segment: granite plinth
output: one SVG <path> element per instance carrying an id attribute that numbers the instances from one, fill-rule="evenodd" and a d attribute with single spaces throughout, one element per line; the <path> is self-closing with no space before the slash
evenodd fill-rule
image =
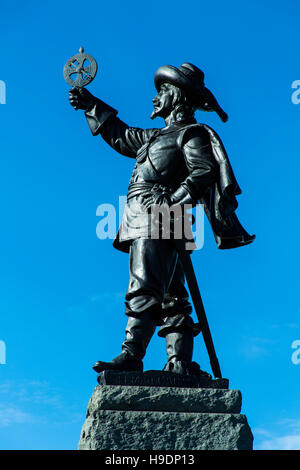
<path id="1" fill-rule="evenodd" d="M 232 390 L 217 388 L 143 386 L 107 385 L 99 385 L 95 389 L 89 402 L 86 419 L 82 429 L 79 445 L 80 450 L 252 450 L 253 436 L 245 415 L 241 414 L 241 393 L 237 390 Z"/>
<path id="2" fill-rule="evenodd" d="M 97 386 L 91 398 L 88 406 L 87 417 L 96 413 L 100 410 L 139 411 L 159 411 L 193 412 L 212 413 L 217 411 L 219 413 L 240 413 L 242 402 L 241 394 L 239 390 L 211 389 L 205 388 L 200 390 L 193 388 L 188 389 L 166 387 L 126 386 L 102 386 Z"/>

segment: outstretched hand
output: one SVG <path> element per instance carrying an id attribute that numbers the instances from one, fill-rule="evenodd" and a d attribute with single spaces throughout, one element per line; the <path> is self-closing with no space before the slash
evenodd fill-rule
<path id="1" fill-rule="evenodd" d="M 72 88 L 69 93 L 69 100 L 70 104 L 74 107 L 75 110 L 80 109 L 87 111 L 87 110 L 91 109 L 94 104 L 96 100 L 96 99 L 89 91 L 84 88 Z"/>

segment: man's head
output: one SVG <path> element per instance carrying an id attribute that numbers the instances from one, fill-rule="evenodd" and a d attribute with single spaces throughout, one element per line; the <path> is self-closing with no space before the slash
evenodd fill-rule
<path id="1" fill-rule="evenodd" d="M 219 105 L 215 97 L 206 87 L 204 83 L 204 73 L 197 67 L 189 63 L 184 63 L 178 68 L 168 65 L 160 67 L 156 72 L 154 78 L 155 85 L 158 92 L 157 96 L 153 100 L 154 106 L 154 110 L 151 116 L 152 119 L 158 116 L 165 118 L 175 108 L 176 104 L 180 104 L 184 106 L 186 111 L 190 109 L 199 109 L 203 111 L 215 111 L 224 122 L 228 119 L 227 115 Z"/>
<path id="2" fill-rule="evenodd" d="M 158 116 L 165 119 L 173 111 L 177 108 L 182 110 L 185 109 L 185 113 L 192 117 L 196 108 L 192 104 L 186 92 L 180 88 L 167 82 L 166 82 L 159 85 L 159 90 L 157 94 L 153 100 L 154 109 L 151 115 L 151 120 Z"/>

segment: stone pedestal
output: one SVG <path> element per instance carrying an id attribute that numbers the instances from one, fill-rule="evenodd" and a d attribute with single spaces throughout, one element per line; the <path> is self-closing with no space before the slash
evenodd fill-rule
<path id="1" fill-rule="evenodd" d="M 207 380 L 203 389 L 195 384 L 189 387 L 184 386 L 118 385 L 104 385 L 103 382 L 118 382 L 116 373 L 112 373 L 109 380 L 109 374 L 102 376 L 102 384 L 96 387 L 88 405 L 86 420 L 83 426 L 78 450 L 252 450 L 253 437 L 245 416 L 241 414 L 241 393 L 237 390 L 229 390 L 224 387 L 224 382 L 211 381 L 214 388 L 208 388 Z M 141 381 L 145 373 L 136 373 L 136 381 Z M 149 370 L 147 382 L 152 374 Z M 121 373 L 121 381 L 125 379 Z M 222 388 L 217 388 L 218 383 Z"/>

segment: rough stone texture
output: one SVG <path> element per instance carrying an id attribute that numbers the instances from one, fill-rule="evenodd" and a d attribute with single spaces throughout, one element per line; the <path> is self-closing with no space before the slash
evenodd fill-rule
<path id="1" fill-rule="evenodd" d="M 79 450 L 161 450 L 246 450 L 252 448 L 252 436 L 245 416 L 237 414 L 195 413 L 157 412 L 144 411 L 140 412 L 101 410 L 88 418 L 83 428 L 79 446 Z"/>
<path id="2" fill-rule="evenodd" d="M 253 437 L 245 416 L 239 413 L 241 406 L 241 393 L 237 390 L 211 389 L 195 389 L 162 387 L 102 386 L 96 387 L 88 406 L 87 417 L 82 429 L 79 445 L 79 450 L 229 450 L 247 450 L 252 449 Z"/>
<path id="3" fill-rule="evenodd" d="M 209 389 L 189 389 L 162 387 L 141 387 L 133 386 L 129 387 L 119 386 L 97 386 L 90 400 L 88 407 L 87 417 L 91 414 L 98 410 L 141 411 L 166 411 L 189 412 L 196 412 L 209 413 L 213 412 L 224 413 L 240 413 L 241 409 L 241 393 L 237 390 Z"/>

